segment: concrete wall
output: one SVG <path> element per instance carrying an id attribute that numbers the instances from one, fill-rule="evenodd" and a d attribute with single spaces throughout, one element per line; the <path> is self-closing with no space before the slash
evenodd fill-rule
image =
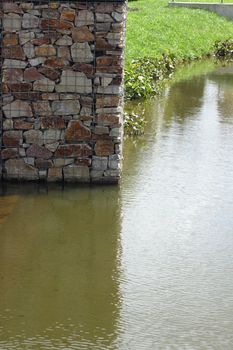
<path id="1" fill-rule="evenodd" d="M 1 127 L 1 178 L 8 180 L 32 180 L 113 183 L 120 180 L 122 151 L 123 121 L 123 55 L 125 31 L 126 7 L 125 2 L 61 1 L 52 2 L 48 0 L 28 1 L 1 2 L 0 13 L 1 17 L 2 43 L 1 102 L 2 106 Z"/>
<path id="2" fill-rule="evenodd" d="M 231 20 L 233 20 L 233 4 L 211 3 L 201 3 L 195 2 L 197 3 L 185 2 L 170 2 L 169 5 L 171 7 L 181 7 L 197 9 L 204 9 L 209 11 L 214 12 Z"/>

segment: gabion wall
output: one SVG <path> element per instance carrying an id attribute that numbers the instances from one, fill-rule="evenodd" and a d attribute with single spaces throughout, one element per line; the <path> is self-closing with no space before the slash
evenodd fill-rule
<path id="1" fill-rule="evenodd" d="M 2 179 L 92 182 L 118 182 L 121 170 L 123 121 L 123 55 L 126 13 L 126 3 L 121 1 L 109 2 L 51 1 L 47 0 L 31 1 L 4 1 L 0 3 L 1 27 L 1 174 Z"/>

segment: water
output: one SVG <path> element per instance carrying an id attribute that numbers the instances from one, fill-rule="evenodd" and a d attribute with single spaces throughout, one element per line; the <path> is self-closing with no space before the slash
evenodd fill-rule
<path id="1" fill-rule="evenodd" d="M 120 187 L 72 187 L 28 185 L 3 187 L 0 199 L 0 350 L 78 350 L 82 349 L 183 350 L 232 350 L 233 346 L 233 183 L 233 66 L 210 68 L 210 64 L 205 65 L 198 72 L 199 65 L 181 71 L 172 85 L 159 98 L 137 105 L 136 110 L 146 112 L 148 122 L 145 135 L 137 140 L 125 140 L 123 180 Z"/>

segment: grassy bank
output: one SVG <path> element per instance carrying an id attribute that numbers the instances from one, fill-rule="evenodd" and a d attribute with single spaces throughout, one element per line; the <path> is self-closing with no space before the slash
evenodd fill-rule
<path id="1" fill-rule="evenodd" d="M 146 97 L 154 94 L 159 91 L 159 83 L 172 72 L 178 63 L 192 60 L 206 56 L 214 52 L 214 46 L 216 41 L 229 39 L 233 37 L 233 22 L 217 15 L 203 10 L 179 8 L 168 8 L 166 0 L 139 0 L 129 2 L 129 11 L 127 23 L 126 58 L 126 72 L 125 77 L 126 93 L 126 97 L 130 99 L 141 97 Z"/>
<path id="2" fill-rule="evenodd" d="M 180 59 L 188 59 L 202 56 L 210 52 L 213 48 L 215 41 L 226 39 L 233 36 L 233 22 L 230 21 L 213 13 L 202 10 L 194 9 L 196 10 L 181 8 L 167 8 L 167 0 L 139 0 L 129 2 L 129 12 L 127 22 L 126 59 L 126 65 L 133 59 L 141 57 L 159 57 L 162 53 L 171 54 Z"/>

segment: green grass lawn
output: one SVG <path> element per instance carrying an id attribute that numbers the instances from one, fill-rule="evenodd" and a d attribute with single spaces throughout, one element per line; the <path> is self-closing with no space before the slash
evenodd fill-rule
<path id="1" fill-rule="evenodd" d="M 216 40 L 224 40 L 229 38 L 233 38 L 233 22 L 228 20 L 213 13 L 208 12 L 204 10 L 180 8 L 168 8 L 166 0 L 140 0 L 129 2 L 129 10 L 127 22 L 126 59 L 126 65 L 133 59 L 141 57 L 159 57 L 162 53 L 171 54 L 180 59 L 200 57 L 208 53 L 212 52 L 214 44 Z"/>

